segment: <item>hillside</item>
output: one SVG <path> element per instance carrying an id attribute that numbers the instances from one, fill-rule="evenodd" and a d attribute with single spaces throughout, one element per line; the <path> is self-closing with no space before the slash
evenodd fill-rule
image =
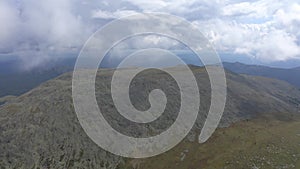
<path id="1" fill-rule="evenodd" d="M 130 160 L 121 158 L 104 151 L 91 141 L 81 128 L 73 108 L 71 93 L 71 73 L 67 73 L 47 82 L 17 98 L 2 99 L 4 103 L 0 107 L 0 167 L 5 168 L 117 168 L 128 167 Z M 226 106 L 220 126 L 230 128 L 221 129 L 204 145 L 196 145 L 195 150 L 200 146 L 209 146 L 202 150 L 208 152 L 214 150 L 212 145 L 224 143 L 222 138 L 214 143 L 214 140 L 218 138 L 223 130 L 229 133 L 228 139 L 241 136 L 245 140 L 252 135 L 242 135 L 244 129 L 235 128 L 233 123 L 249 119 L 256 119 L 267 114 L 274 121 L 282 121 L 291 122 L 299 114 L 300 96 L 300 90 L 285 82 L 267 78 L 243 75 L 227 72 L 228 94 Z M 113 70 L 106 69 L 99 72 L 97 77 L 96 88 L 97 100 L 102 109 L 104 115 L 113 127 L 128 135 L 137 136 L 152 135 L 166 129 L 174 120 L 174 112 L 179 109 L 178 88 L 171 77 L 162 72 L 155 70 L 144 71 L 132 83 L 131 96 L 133 105 L 140 109 L 146 109 L 149 105 L 147 101 L 147 94 L 153 89 L 153 85 L 159 88 L 168 85 L 165 89 L 169 100 L 166 109 L 166 113 L 159 123 L 155 123 L 151 125 L 138 125 L 123 121 L 113 105 L 109 89 L 111 77 Z M 204 68 L 192 67 L 200 88 L 201 100 L 201 107 L 196 124 L 187 138 L 182 144 L 189 146 L 194 145 L 210 103 L 210 94 L 208 77 Z M 204 165 L 206 161 L 215 160 L 222 164 L 220 160 L 209 156 L 204 160 L 195 156 L 194 160 L 195 164 Z M 244 128 L 253 132 L 261 128 L 256 125 L 250 125 Z M 237 145 L 233 142 L 230 146 L 223 147 L 222 151 L 231 152 L 231 146 Z M 282 130 L 288 129 L 288 125 L 283 122 Z M 172 161 L 164 161 L 172 163 L 176 156 L 168 156 Z M 235 130 L 242 130 L 232 136 Z M 273 139 L 272 133 L 266 139 Z M 295 122 L 294 130 L 299 123 Z M 264 132 L 268 134 L 268 129 Z M 220 159 L 224 155 L 220 154 Z M 268 124 L 258 123 L 262 125 Z"/>

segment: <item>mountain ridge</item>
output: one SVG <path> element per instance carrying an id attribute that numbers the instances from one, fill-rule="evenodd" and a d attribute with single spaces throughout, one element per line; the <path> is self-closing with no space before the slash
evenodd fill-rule
<path id="1" fill-rule="evenodd" d="M 245 74 L 259 76 L 268 77 L 277 79 L 285 81 L 300 88 L 300 67 L 298 67 L 287 69 L 280 68 L 270 67 L 259 65 L 248 65 L 238 62 L 233 63 L 225 62 L 223 64 L 224 68 L 230 71 L 241 74 Z"/>

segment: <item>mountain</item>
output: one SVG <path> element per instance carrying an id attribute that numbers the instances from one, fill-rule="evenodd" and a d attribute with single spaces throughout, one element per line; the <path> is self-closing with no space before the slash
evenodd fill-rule
<path id="1" fill-rule="evenodd" d="M 224 68 L 233 72 L 241 74 L 245 74 L 258 76 L 262 76 L 267 77 L 274 78 L 288 82 L 293 85 L 300 87 L 300 67 L 290 69 L 276 68 L 269 67 L 265 66 L 252 65 L 248 65 L 241 63 L 237 62 L 233 63 L 224 62 L 226 63 L 223 63 Z"/>
<path id="2" fill-rule="evenodd" d="M 138 168 L 140 161 L 136 162 L 131 159 L 125 159 L 111 154 L 98 147 L 86 134 L 81 127 L 74 110 L 72 100 L 71 73 L 66 73 L 53 79 L 18 97 L 9 97 L 0 99 L 0 137 L 0 168 L 98 168 L 117 169 L 126 168 Z M 235 124 L 245 121 L 256 119 L 260 117 L 266 117 L 275 121 L 290 123 L 299 115 L 300 95 L 300 90 L 293 86 L 283 81 L 268 78 L 237 74 L 230 72 L 226 72 L 228 89 L 226 108 L 221 121 L 220 128 L 215 135 L 206 143 L 198 146 L 197 135 L 201 129 L 210 104 L 210 86 L 207 74 L 204 68 L 192 66 L 191 68 L 198 82 L 201 96 L 201 108 L 195 125 L 186 139 L 178 146 L 185 149 L 172 156 L 172 152 L 165 161 L 170 166 L 175 165 L 174 160 L 181 161 L 177 156 L 183 156 L 188 153 L 185 148 L 197 144 L 195 150 L 201 146 L 206 153 L 214 152 L 215 148 L 206 146 L 217 144 L 230 144 L 219 150 L 231 152 L 230 147 L 237 145 L 239 134 L 244 133 L 241 138 L 246 140 L 248 135 L 243 128 L 234 128 Z M 130 88 L 130 96 L 132 103 L 137 109 L 142 110 L 149 108 L 148 95 L 153 88 L 162 88 L 166 93 L 168 100 L 165 112 L 159 122 L 148 125 L 135 124 L 123 120 L 114 107 L 110 93 L 110 82 L 114 69 L 101 69 L 98 73 L 96 80 L 96 94 L 98 103 L 107 121 L 117 130 L 128 135 L 137 136 L 148 136 L 163 131 L 174 121 L 176 113 L 180 107 L 180 93 L 174 79 L 163 72 L 152 69 L 142 72 L 132 82 Z M 203 159 L 199 156 L 195 156 L 190 162 L 182 163 L 183 168 L 189 168 L 190 164 L 207 164 L 214 156 L 209 156 Z M 266 124 L 265 120 L 254 128 L 250 125 L 251 131 L 250 136 L 258 131 L 264 134 L 266 138 L 271 139 L 274 128 L 269 132 L 258 126 Z M 179 67 L 174 67 L 173 70 L 180 72 L 183 70 Z M 290 128 L 285 123 L 284 128 Z M 276 126 L 276 122 L 269 124 Z M 157 165 L 161 161 L 156 161 Z"/>

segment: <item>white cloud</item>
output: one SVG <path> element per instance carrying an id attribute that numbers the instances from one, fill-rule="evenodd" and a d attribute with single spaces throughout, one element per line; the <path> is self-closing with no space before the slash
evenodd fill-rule
<path id="1" fill-rule="evenodd" d="M 31 0 L 25 1 L 12 1 L 8 2 L 0 1 L 0 45 L 1 43 L 0 52 L 12 52 L 17 54 L 24 63 L 24 65 L 30 65 L 35 66 L 47 60 L 51 60 L 51 58 L 48 54 L 49 50 L 58 49 L 71 50 L 75 47 L 81 46 L 91 33 L 88 26 L 85 24 L 80 15 L 73 11 L 74 10 L 73 1 L 69 0 L 45 0 L 41 1 Z"/>
<path id="2" fill-rule="evenodd" d="M 153 4 L 162 4 L 160 5 L 152 5 L 145 1 L 135 0 L 126 0 L 136 5 L 144 11 L 165 12 L 180 15 L 194 22 L 205 35 L 216 47 L 221 52 L 227 52 L 247 54 L 248 56 L 253 57 L 266 62 L 300 58 L 300 29 L 300 4 L 295 0 L 274 0 L 238 1 L 233 0 L 223 1 L 194 1 L 196 0 L 188 1 L 183 0 L 167 1 L 162 1 L 158 0 Z"/>
<path id="3" fill-rule="evenodd" d="M 272 17 L 273 13 L 277 11 L 278 9 L 282 7 L 285 2 L 281 0 L 256 0 L 258 1 L 246 2 L 234 3 L 230 3 L 225 6 L 224 7 L 222 11 L 223 12 L 222 14 L 226 16 L 237 17 L 241 16 L 242 17 L 253 18 L 257 19 L 262 18 L 267 18 Z"/>
<path id="4" fill-rule="evenodd" d="M 225 21 L 218 19 L 207 22 L 208 21 L 200 22 L 195 22 L 199 27 L 205 34 L 215 46 L 219 51 L 223 51 L 242 54 L 245 54 L 265 62 L 275 61 L 279 61 L 291 59 L 300 59 L 300 48 L 297 42 L 297 37 L 283 29 L 277 29 L 275 23 L 269 22 L 262 24 L 244 24 L 238 23 L 231 21 Z M 204 27 L 201 25 L 207 25 Z"/>
<path id="5" fill-rule="evenodd" d="M 276 12 L 275 17 L 280 23 L 286 26 L 288 26 L 294 22 L 300 22 L 300 4 L 295 4 L 297 3 L 293 4 L 286 9 L 280 9 Z"/>
<path id="6" fill-rule="evenodd" d="M 162 12 L 177 15 L 185 18 L 189 20 L 205 19 L 214 17 L 218 16 L 220 12 L 220 8 L 223 6 L 225 1 L 219 0 L 165 0 L 154 0 L 150 1 L 146 0 L 123 0 L 135 5 L 144 12 Z"/>
<path id="7" fill-rule="evenodd" d="M 250 1 L 238 0 L 154 0 L 108 0 L 97 1 L 77 0 L 45 0 L 41 1 L 33 0 L 22 0 L 0 1 L 0 52 L 5 52 L 14 51 L 25 54 L 27 49 L 31 55 L 24 54 L 27 61 L 38 56 L 39 63 L 47 58 L 47 51 L 52 50 L 63 51 L 72 50 L 81 46 L 92 32 L 99 28 L 109 20 L 134 14 L 137 12 L 163 12 L 177 15 L 183 17 L 197 25 L 205 35 L 216 47 L 221 52 L 225 51 L 227 52 L 247 54 L 251 57 L 255 57 L 266 62 L 281 60 L 286 60 L 296 58 L 300 58 L 299 43 L 300 45 L 300 4 L 298 0 L 254 0 Z M 150 41 L 158 43 L 158 39 L 152 37 L 142 41 L 140 40 L 135 44 L 143 46 L 140 42 L 151 46 Z M 161 39 L 159 43 L 165 47 L 172 46 L 172 42 Z"/>
<path id="8" fill-rule="evenodd" d="M 137 12 L 132 10 L 118 10 L 114 12 L 105 11 L 101 10 L 96 10 L 98 11 L 94 11 L 92 12 L 92 16 L 93 18 L 106 19 L 115 19 L 123 17 L 132 15 L 137 14 Z"/>
<path id="9" fill-rule="evenodd" d="M 297 45 L 295 37 L 283 31 L 277 30 L 276 30 L 271 32 L 266 36 L 261 39 L 254 45 L 253 50 L 258 52 L 256 53 L 257 57 L 262 60 L 268 60 L 266 61 L 275 60 L 281 61 L 283 60 L 299 58 L 300 54 L 300 47 Z"/>
<path id="10" fill-rule="evenodd" d="M 225 51 L 234 53 L 245 54 L 265 62 L 280 61 L 292 59 L 300 59 L 300 48 L 299 43 L 300 39 L 300 30 L 298 29 L 300 25 L 300 5 L 294 2 L 280 1 L 261 0 L 259 1 L 251 2 L 231 3 L 227 4 L 223 11 L 222 15 L 223 16 L 208 20 L 199 20 L 194 22 L 216 47 L 220 51 Z"/>
<path id="11" fill-rule="evenodd" d="M 15 34 L 16 30 L 19 25 L 18 24 L 19 20 L 18 16 L 18 12 L 15 8 L 14 10 L 13 4 L 10 3 L 6 1 L 0 1 L 0 43 L 0 49 L 4 50 L 5 48 L 10 48 L 10 44 L 9 42 L 12 37 L 16 35 Z M 10 49 L 6 49 L 8 50 Z"/>
<path id="12" fill-rule="evenodd" d="M 167 1 L 161 0 L 150 0 L 152 1 L 146 0 L 125 0 L 127 1 L 139 7 L 139 8 L 144 10 L 145 11 L 149 11 L 153 12 L 163 8 L 171 4 L 172 3 Z M 177 2 L 172 2 L 175 3 Z"/>

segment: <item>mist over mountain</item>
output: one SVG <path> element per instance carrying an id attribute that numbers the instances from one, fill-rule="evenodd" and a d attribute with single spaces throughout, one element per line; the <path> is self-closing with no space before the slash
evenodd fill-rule
<path id="1" fill-rule="evenodd" d="M 0 62 L 0 97 L 9 95 L 13 95 L 17 96 L 25 93 L 44 82 L 51 79 L 56 77 L 62 74 L 73 70 L 77 58 L 69 57 L 65 59 L 59 59 L 42 66 L 37 67 L 29 70 L 24 70 L 20 69 L 20 62 L 15 59 Z M 259 76 L 273 78 L 285 81 L 300 88 L 300 67 L 294 68 L 283 68 L 271 67 L 260 65 L 249 65 L 238 62 L 231 63 L 229 62 L 222 62 L 225 69 L 239 74 L 243 74 Z M 196 57 L 189 54 L 191 53 L 179 53 L 179 56 L 188 64 L 195 64 L 199 66 L 202 65 Z M 100 66 L 103 68 L 113 68 L 117 66 L 120 61 L 118 60 L 112 60 L 108 57 L 106 57 L 103 62 Z"/>
<path id="2" fill-rule="evenodd" d="M 76 60 L 73 58 L 66 58 L 68 59 L 63 59 L 52 62 L 42 66 L 27 70 L 23 70 L 20 61 L 15 59 L 6 61 L 0 62 L 0 97 L 11 95 L 18 96 L 25 93 L 41 84 L 46 81 L 56 77 L 66 72 L 72 71 Z"/>

